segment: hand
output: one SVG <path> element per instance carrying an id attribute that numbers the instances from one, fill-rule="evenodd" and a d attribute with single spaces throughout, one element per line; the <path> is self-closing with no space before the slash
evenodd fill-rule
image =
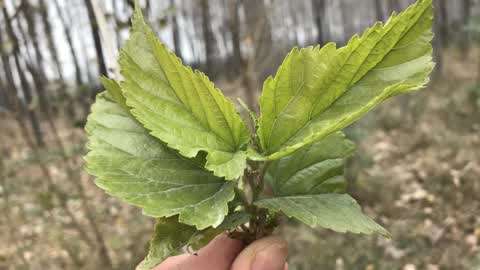
<path id="1" fill-rule="evenodd" d="M 270 236 L 256 241 L 246 247 L 238 240 L 234 240 L 225 235 L 221 235 L 214 239 L 210 244 L 198 251 L 195 255 L 185 254 L 169 258 L 154 269 L 157 270 L 288 270 L 286 259 L 288 251 L 287 244 L 285 241 L 277 237 Z"/>

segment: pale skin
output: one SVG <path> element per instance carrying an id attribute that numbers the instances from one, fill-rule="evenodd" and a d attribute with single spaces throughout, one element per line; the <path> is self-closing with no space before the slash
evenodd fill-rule
<path id="1" fill-rule="evenodd" d="M 273 236 L 262 238 L 245 247 L 241 241 L 232 239 L 225 235 L 221 235 L 216 238 L 209 244 L 205 247 L 201 249 L 195 254 L 187 254 L 171 257 L 155 268 L 155 270 L 288 270 L 288 266 L 286 262 L 288 251 L 287 244 L 283 239 Z"/>

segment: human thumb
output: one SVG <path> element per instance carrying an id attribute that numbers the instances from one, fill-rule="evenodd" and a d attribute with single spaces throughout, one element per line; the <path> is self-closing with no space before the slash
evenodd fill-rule
<path id="1" fill-rule="evenodd" d="M 256 241 L 247 247 L 238 255 L 233 264 L 231 270 L 287 270 L 288 267 L 286 263 L 286 259 L 288 254 L 288 247 L 286 242 L 282 239 L 278 237 L 271 236 Z"/>

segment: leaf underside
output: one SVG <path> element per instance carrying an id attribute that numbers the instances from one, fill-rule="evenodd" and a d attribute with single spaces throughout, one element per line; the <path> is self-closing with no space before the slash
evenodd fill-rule
<path id="1" fill-rule="evenodd" d="M 378 233 L 386 237 L 390 237 L 389 233 L 382 227 L 376 223 L 370 218 L 362 213 L 361 208 L 353 198 L 346 194 L 319 194 L 317 195 L 302 195 L 272 198 L 260 200 L 255 203 L 258 206 L 263 207 L 275 212 L 282 212 L 289 217 L 295 218 L 304 223 L 312 227 L 321 227 L 344 233 L 345 232 L 360 233 L 367 234 Z"/>
<path id="2" fill-rule="evenodd" d="M 236 227 L 249 221 L 251 216 L 245 212 L 241 211 L 234 212 L 225 217 L 225 219 L 219 227 L 215 228 L 209 228 L 199 231 L 194 227 L 179 223 L 176 217 L 158 219 L 154 230 L 154 234 L 150 242 L 149 251 L 145 258 L 135 270 L 150 270 L 170 256 L 173 256 L 179 254 L 185 246 L 189 246 L 196 250 L 198 250 L 206 245 L 214 238 L 223 232 L 235 229 Z"/>
<path id="3" fill-rule="evenodd" d="M 148 270 L 152 269 L 170 256 L 178 255 L 181 251 L 181 248 L 188 244 L 189 241 L 198 233 L 195 228 L 178 222 L 175 217 L 170 217 L 172 218 L 159 219 L 155 225 L 153 238 L 151 239 L 148 253 L 144 260 L 137 266 L 136 270 Z"/>
<path id="4" fill-rule="evenodd" d="M 201 150 L 207 153 L 205 167 L 217 176 L 232 180 L 241 177 L 246 166 L 246 155 L 244 151 L 249 141 L 249 131 L 237 112 L 233 103 L 224 96 L 203 73 L 182 64 L 181 60 L 168 50 L 157 38 L 149 26 L 145 23 L 139 7 L 137 6 L 132 22 L 130 37 L 121 52 L 119 60 L 122 74 L 126 80 L 120 84 L 127 101 L 127 105 L 132 108 L 132 113 L 152 134 L 185 157 L 194 158 Z"/>
<path id="5" fill-rule="evenodd" d="M 265 178 L 272 188 L 275 197 L 261 200 L 254 203 L 258 206 L 267 208 L 274 212 L 282 212 L 288 216 L 295 218 L 312 227 L 321 227 L 341 232 L 348 232 L 369 234 L 378 233 L 388 237 L 388 232 L 363 213 L 354 199 L 345 194 L 335 194 L 344 192 L 346 185 L 343 175 L 345 159 L 351 155 L 355 148 L 353 143 L 347 139 L 343 133 L 337 132 L 318 142 L 302 148 L 292 155 L 273 161 L 267 170 Z"/>
<path id="6" fill-rule="evenodd" d="M 92 108 L 92 112 L 89 116 L 86 129 L 89 136 L 88 147 L 90 151 L 86 157 L 88 171 L 96 177 L 96 184 L 110 194 L 126 201 L 143 209 L 145 214 L 154 217 L 166 217 L 179 214 L 179 221 L 186 224 L 202 229 L 211 226 L 217 226 L 221 223 L 228 212 L 227 203 L 234 198 L 233 182 L 227 182 L 203 169 L 200 161 L 184 158 L 168 148 L 157 139 L 149 135 L 147 130 L 140 125 L 129 113 L 119 105 L 106 99 L 101 93 Z"/>
<path id="7" fill-rule="evenodd" d="M 310 47 L 302 49 L 293 49 L 286 58 L 274 77 L 270 77 L 265 81 L 260 102 L 261 116 L 259 120 L 258 136 L 266 159 L 274 160 L 288 155 L 302 147 L 317 141 L 353 123 L 366 113 L 389 97 L 424 87 L 433 68 L 431 40 L 433 36 L 431 29 L 433 15 L 432 0 L 420 0 L 398 15 L 393 15 L 385 24 L 379 23 L 368 29 L 360 36 L 354 36 L 345 47 L 337 49 L 333 42 L 321 47 Z"/>
<path id="8" fill-rule="evenodd" d="M 267 170 L 265 176 L 265 180 L 269 183 L 273 190 L 275 196 L 313 194 L 340 192 L 344 191 L 346 184 L 343 176 L 345 159 L 353 153 L 355 149 L 354 143 L 345 138 L 343 133 L 337 132 L 318 142 L 302 148 L 291 155 L 278 160 L 272 161 Z"/>

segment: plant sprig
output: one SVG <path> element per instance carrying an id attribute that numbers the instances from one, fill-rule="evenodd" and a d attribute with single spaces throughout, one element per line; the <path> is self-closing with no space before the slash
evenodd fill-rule
<path id="1" fill-rule="evenodd" d="M 119 60 L 123 80 L 101 79 L 106 91 L 98 95 L 86 126 L 89 138 L 86 160 L 88 171 L 96 177 L 96 184 L 110 194 L 142 209 L 144 214 L 158 219 L 149 253 L 138 269 L 150 269 L 167 257 L 180 252 L 183 246 L 199 249 L 217 235 L 225 232 L 248 243 L 272 233 L 278 224 L 278 216 L 283 214 L 313 227 L 321 227 L 340 232 L 389 235 L 386 230 L 364 214 L 354 199 L 345 193 L 344 162 L 354 151 L 354 145 L 341 131 L 388 98 L 425 87 L 434 66 L 432 59 L 432 0 L 419 0 L 400 14 L 393 14 L 385 24 L 377 23 L 359 36 L 353 36 L 346 46 L 339 48 L 332 42 L 320 47 L 294 48 L 287 56 L 275 75 L 265 81 L 260 99 L 260 117 L 250 112 L 255 130 L 251 132 L 238 113 L 235 106 L 204 74 L 185 65 L 159 41 L 144 19 L 137 3 L 133 18 L 130 37 L 122 49 Z"/>

